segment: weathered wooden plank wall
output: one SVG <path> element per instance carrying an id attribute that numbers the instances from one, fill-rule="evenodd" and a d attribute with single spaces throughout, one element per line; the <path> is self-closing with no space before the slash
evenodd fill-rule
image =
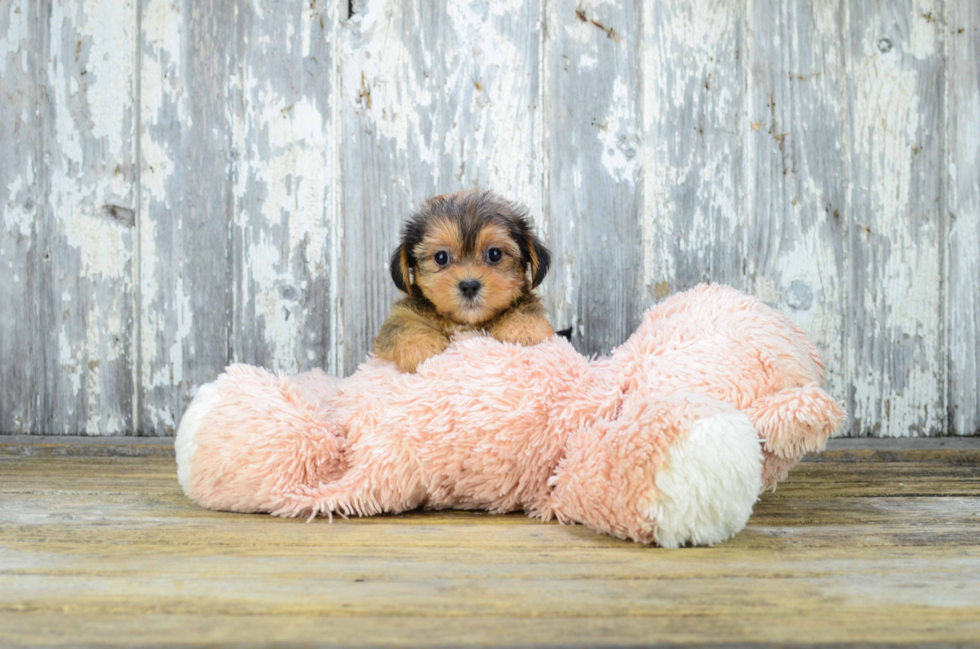
<path id="1" fill-rule="evenodd" d="M 37 56 L 33 53 L 39 47 L 38 22 L 32 0 L 19 0 L 4 6 L 0 14 L 0 118 L 0 208 L 4 212 L 0 233 L 0 432 L 23 433 L 39 430 L 36 422 L 39 387 L 34 384 L 36 373 L 35 359 L 38 353 L 36 302 L 37 228 L 36 218 L 38 199 L 35 178 L 41 171 L 37 116 L 38 109 Z"/>
<path id="2" fill-rule="evenodd" d="M 845 55 L 841 41 L 847 13 L 843 5 L 830 3 L 788 3 L 781 0 L 750 0 L 747 15 L 747 114 L 744 122 L 747 198 L 745 260 L 747 290 L 788 311 L 819 343 L 828 370 L 826 379 L 834 394 L 845 396 L 847 383 L 845 358 L 846 256 L 844 248 L 847 218 L 846 200 L 847 103 L 845 97 Z"/>
<path id="3" fill-rule="evenodd" d="M 128 0 L 112 3 L 90 3 L 77 0 L 34 2 L 39 13 L 37 59 L 38 84 L 37 135 L 42 171 L 36 175 L 35 302 L 37 318 L 33 332 L 38 350 L 34 360 L 33 377 L 37 392 L 36 429 L 58 433 L 117 434 L 133 430 L 133 337 L 134 291 L 132 281 L 135 178 L 136 75 L 133 67 L 137 26 L 134 5 Z"/>
<path id="4" fill-rule="evenodd" d="M 747 127 L 744 77 L 746 17 L 745 8 L 723 0 L 644 2 L 643 87 L 644 140 L 644 280 L 647 304 L 701 282 L 714 281 L 745 289 L 745 170 L 744 131 Z"/>
<path id="5" fill-rule="evenodd" d="M 974 0 L 949 0 L 946 11 L 946 82 L 945 159 L 939 164 L 944 173 L 943 189 L 947 200 L 944 238 L 947 266 L 945 277 L 949 391 L 947 396 L 948 426 L 951 431 L 961 434 L 980 430 L 980 179 L 980 45 L 980 4 Z"/>
<path id="6" fill-rule="evenodd" d="M 198 2 L 189 0 L 9 0 L 0 4 L 0 210 L 0 433 L 171 434 L 193 392 L 232 360 L 295 372 L 314 366 L 345 374 L 361 361 L 395 294 L 386 266 L 402 220 L 426 195 L 483 185 L 525 202 L 554 251 L 553 270 L 542 289 L 555 325 L 575 327 L 574 342 L 583 352 L 606 352 L 634 329 L 646 305 L 702 281 L 729 282 L 790 313 L 810 334 L 828 360 L 830 389 L 850 406 L 853 435 L 977 434 L 980 424 L 980 10 L 974 0 L 830 1 L 797 0 L 578 2 L 562 0 L 454 1 L 351 0 Z"/>
<path id="7" fill-rule="evenodd" d="M 572 326 L 577 347 L 589 350 L 607 350 L 620 343 L 638 325 L 643 308 L 642 187 L 641 55 L 643 43 L 639 4 L 631 0 L 613 3 L 583 4 L 573 0 L 559 0 L 545 3 L 542 63 L 543 73 L 542 96 L 544 184 L 542 229 L 555 252 L 551 276 L 544 288 L 552 318 L 559 328 Z"/>
<path id="8" fill-rule="evenodd" d="M 943 64 L 943 8 L 939 1 L 908 0 L 877 3 L 852 0 L 846 8 L 851 18 L 844 35 L 849 112 L 848 213 L 847 251 L 850 264 L 846 340 L 850 411 L 856 427 L 885 435 L 942 433 L 946 416 L 943 402 L 946 391 L 945 337 L 942 276 L 944 223 L 940 201 L 942 148 Z"/>
<path id="9" fill-rule="evenodd" d="M 0 70 L 3 76 L 0 185 L 5 191 L 0 249 L 0 309 L 0 431 L 108 434 L 134 431 L 131 403 L 134 394 L 132 325 L 135 301 L 132 281 L 134 208 L 135 108 L 134 40 L 138 29 L 132 3 L 44 2 L 5 2 L 0 9 Z"/>

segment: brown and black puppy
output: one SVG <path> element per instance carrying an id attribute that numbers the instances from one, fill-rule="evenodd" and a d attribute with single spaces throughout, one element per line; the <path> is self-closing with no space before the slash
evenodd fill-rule
<path id="1" fill-rule="evenodd" d="M 550 264 L 550 252 L 532 232 L 524 208 L 504 200 L 487 191 L 468 191 L 431 198 L 404 225 L 401 242 L 391 258 L 391 275 L 396 286 L 408 295 L 395 303 L 374 344 L 374 355 L 395 362 L 402 371 L 413 373 L 419 363 L 445 350 L 454 333 L 482 329 L 498 340 L 526 345 L 537 344 L 553 334 L 542 305 L 533 291 L 545 277 Z"/>

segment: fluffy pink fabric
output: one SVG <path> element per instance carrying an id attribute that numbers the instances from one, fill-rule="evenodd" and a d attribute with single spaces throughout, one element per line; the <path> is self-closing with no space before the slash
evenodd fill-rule
<path id="1" fill-rule="evenodd" d="M 820 388 L 823 368 L 816 351 L 790 319 L 754 299 L 725 286 L 701 286 L 650 308 L 637 332 L 607 358 L 589 361 L 558 337 L 531 348 L 505 344 L 480 335 L 457 339 L 446 352 L 425 362 L 416 374 L 401 374 L 390 364 L 372 359 L 342 381 L 316 370 L 290 379 L 243 365 L 230 366 L 214 383 L 203 387 L 182 421 L 177 441 L 179 474 L 186 494 L 207 508 L 237 511 L 268 511 L 282 516 L 368 515 L 419 508 L 477 508 L 497 512 L 520 510 L 541 518 L 584 523 L 600 531 L 643 542 L 681 543 L 720 540 L 742 528 L 760 487 L 773 487 L 806 452 L 821 450 L 846 417 L 840 406 Z M 728 430 L 749 430 L 754 450 L 722 454 L 701 466 L 698 452 L 676 450 L 699 424 L 716 440 Z M 688 531 L 667 510 L 703 520 Z"/>

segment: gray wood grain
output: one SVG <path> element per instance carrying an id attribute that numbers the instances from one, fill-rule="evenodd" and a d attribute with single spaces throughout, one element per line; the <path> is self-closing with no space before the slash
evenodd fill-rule
<path id="1" fill-rule="evenodd" d="M 37 51 L 39 47 L 38 12 L 34 2 L 19 0 L 0 6 L 0 77 L 3 81 L 0 97 L 0 209 L 0 340 L 0 434 L 25 434 L 35 432 L 37 388 L 35 384 L 36 324 L 36 283 L 37 247 L 36 215 L 38 211 L 37 180 L 40 152 L 36 115 L 39 95 L 36 80 Z"/>
<path id="2" fill-rule="evenodd" d="M 645 254 L 644 285 L 647 304 L 702 282 L 726 283 L 745 289 L 745 182 L 744 133 L 746 128 L 744 8 L 722 0 L 674 1 L 644 3 L 643 87 L 644 91 L 644 183 L 643 234 Z"/>
<path id="3" fill-rule="evenodd" d="M 641 82 L 640 61 L 642 42 L 640 5 L 633 2 L 610 3 L 559 1 L 547 3 L 544 34 L 544 149 L 546 160 L 544 204 L 547 217 L 547 238 L 554 251 L 551 277 L 545 286 L 553 321 L 557 329 L 572 325 L 575 348 L 586 353 L 606 352 L 623 342 L 638 324 L 643 308 L 642 183 Z"/>
<path id="4" fill-rule="evenodd" d="M 818 347 L 827 367 L 827 383 L 839 400 L 847 397 L 844 369 L 844 318 L 846 302 L 845 223 L 844 211 L 847 187 L 847 122 L 845 58 L 841 40 L 845 16 L 844 6 L 833 2 L 814 4 L 808 1 L 754 0 L 748 1 L 745 66 L 747 71 L 746 167 L 747 181 L 745 266 L 749 291 L 792 316 Z"/>
<path id="5" fill-rule="evenodd" d="M 45 433 L 115 434 L 133 430 L 133 285 L 132 281 L 135 174 L 135 6 L 130 0 L 103 4 L 72 0 L 40 3 L 38 64 L 40 141 L 43 164 L 37 177 L 36 254 L 37 319 L 34 375 L 38 392 L 37 432 Z"/>
<path id="6" fill-rule="evenodd" d="M 958 435 L 980 434 L 980 151 L 980 5 L 974 0 L 948 0 L 946 21 L 947 59 L 946 81 L 947 117 L 945 134 L 947 158 L 945 184 L 948 216 L 946 237 L 948 268 L 946 296 L 949 379 L 949 432 Z"/>
<path id="7" fill-rule="evenodd" d="M 607 352 L 633 331 L 645 306 L 702 281 L 725 282 L 750 291 L 790 314 L 815 341 L 827 360 L 830 389 L 849 404 L 853 435 L 896 436 L 980 433 L 980 14 L 974 0 L 831 1 L 713 0 L 610 3 L 561 0 L 400 1 L 203 3 L 186 0 L 43 0 L 0 4 L 0 434 L 172 434 L 194 391 L 233 360 L 294 372 L 317 366 L 342 375 L 362 362 L 397 293 L 386 268 L 404 218 L 429 195 L 480 186 L 525 203 L 555 255 L 542 291 L 554 325 L 575 327 L 574 343 L 582 352 Z"/>
<path id="8" fill-rule="evenodd" d="M 233 237 L 235 201 L 233 181 L 239 172 L 241 152 L 234 147 L 234 116 L 241 111 L 243 75 L 238 48 L 243 41 L 241 12 L 232 3 L 172 2 L 168 0 L 141 0 L 141 155 L 139 239 L 140 266 L 139 431 L 148 434 L 172 434 L 196 386 L 213 379 L 232 358 L 230 332 L 233 320 L 235 276 Z"/>
<path id="9" fill-rule="evenodd" d="M 388 273 L 388 260 L 397 243 L 400 225 L 427 196 L 474 187 L 487 187 L 530 206 L 533 212 L 539 204 L 540 157 L 536 157 L 538 102 L 538 31 L 540 12 L 538 2 L 403 2 L 399 0 L 375 0 L 353 3 L 355 11 L 346 24 L 343 48 L 343 106 L 344 208 L 341 306 L 343 313 L 341 370 L 350 371 L 363 361 L 397 294 Z"/>
<path id="10" fill-rule="evenodd" d="M 340 133 L 336 119 L 339 85 L 335 54 L 339 3 L 285 3 L 274 0 L 262 0 L 238 11 L 242 40 L 231 111 L 234 136 L 234 219 L 231 251 L 234 269 L 234 312 L 231 333 L 233 360 L 260 365 L 292 374 L 315 367 L 335 369 L 331 341 L 336 339 L 332 324 L 337 319 L 332 278 L 336 238 L 333 225 L 339 221 L 340 163 Z"/>
<path id="11" fill-rule="evenodd" d="M 848 4 L 849 26 L 846 37 L 849 114 L 849 188 L 847 202 L 849 270 L 847 328 L 847 367 L 849 382 L 849 409 L 854 430 L 875 436 L 935 435 L 945 432 L 946 407 L 945 315 L 943 305 L 943 220 L 940 208 L 944 77 L 943 52 L 944 28 L 941 2 L 907 0 L 877 4 L 854 0 Z"/>

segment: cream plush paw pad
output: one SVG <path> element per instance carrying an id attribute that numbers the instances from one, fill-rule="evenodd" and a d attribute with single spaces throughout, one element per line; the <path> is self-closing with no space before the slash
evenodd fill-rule
<path id="1" fill-rule="evenodd" d="M 654 539 L 662 547 L 678 547 L 686 544 L 709 545 L 726 540 L 744 528 L 751 514 L 761 488 L 763 455 L 758 434 L 750 419 L 740 411 L 711 416 L 697 421 L 686 436 L 671 447 L 662 467 L 655 476 L 656 497 L 646 511 L 646 517 L 654 526 Z"/>
<path id="2" fill-rule="evenodd" d="M 201 385 L 181 421 L 174 443 L 178 469 L 178 481 L 181 487 L 186 491 L 193 463 L 194 455 L 197 449 L 196 438 L 204 418 L 209 413 L 217 406 L 220 399 L 220 391 L 215 382 Z"/>

